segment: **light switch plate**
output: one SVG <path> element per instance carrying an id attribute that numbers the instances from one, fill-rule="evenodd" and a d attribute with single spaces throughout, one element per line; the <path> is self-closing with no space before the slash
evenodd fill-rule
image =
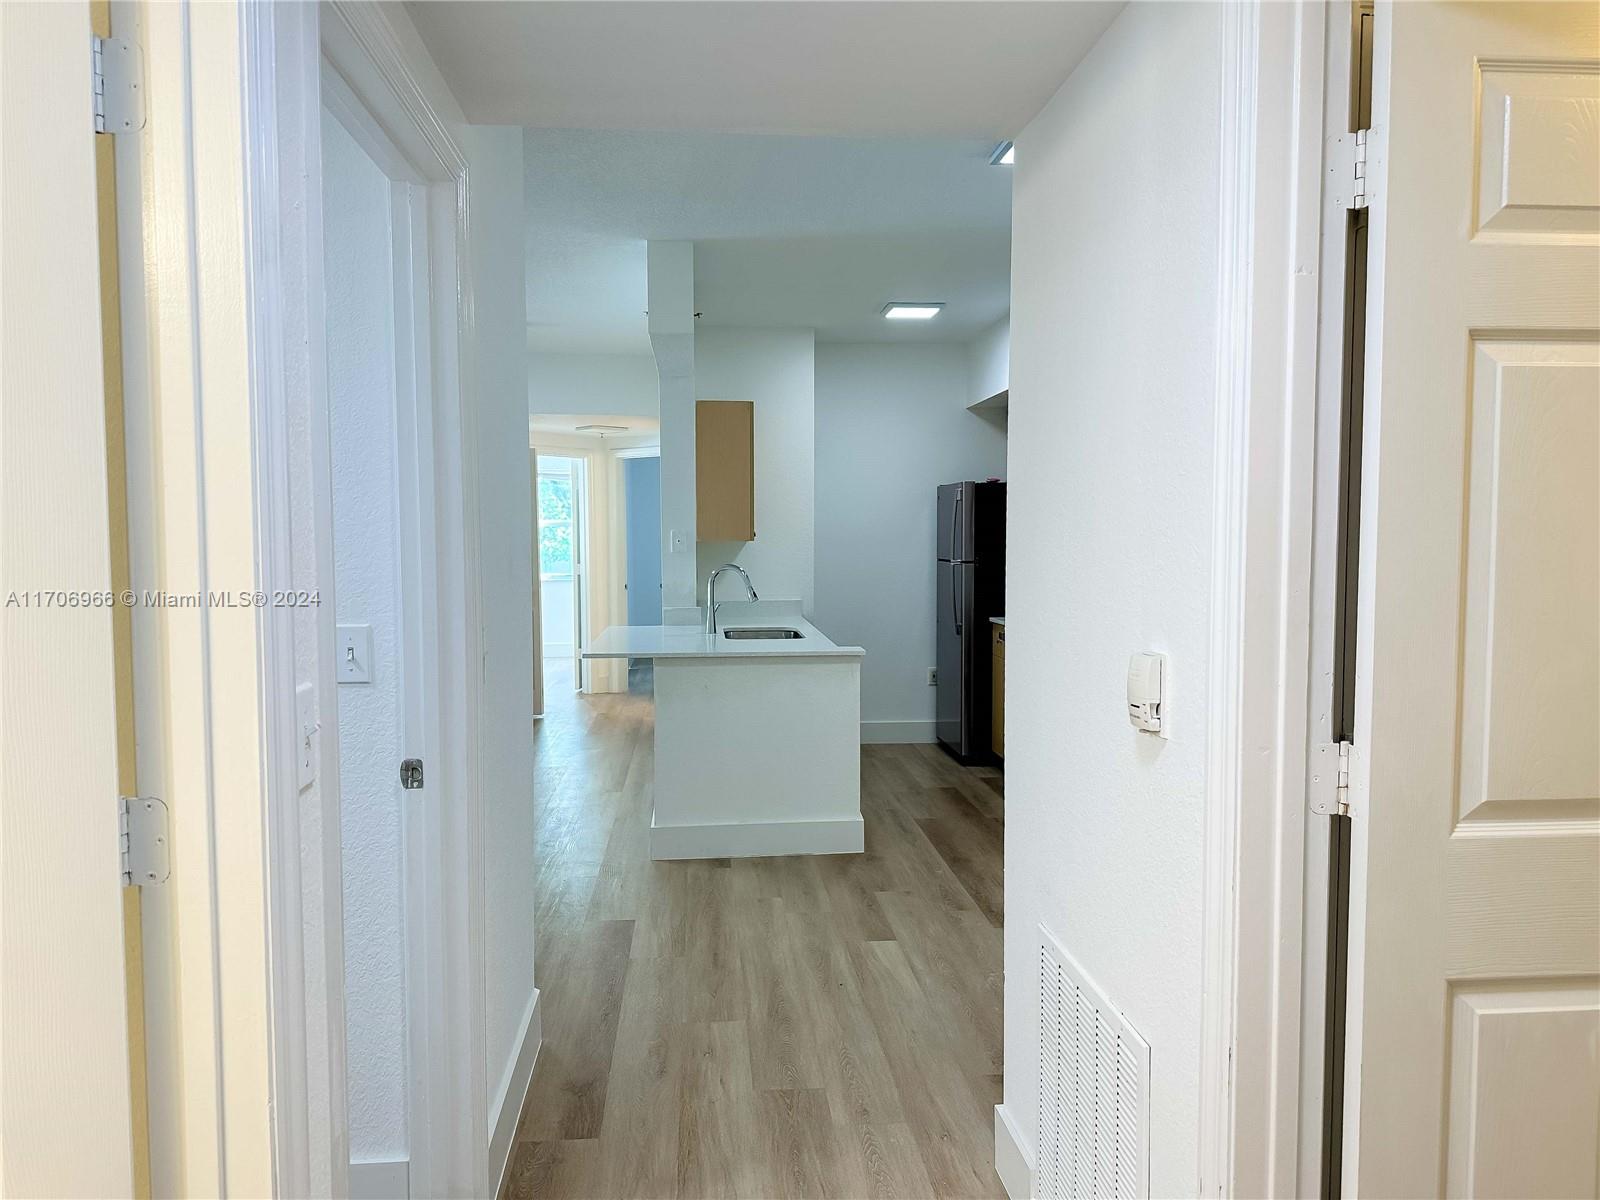
<path id="1" fill-rule="evenodd" d="M 351 624 L 337 626 L 336 643 L 336 676 L 339 684 L 369 684 L 372 680 L 372 630 L 370 624 Z"/>

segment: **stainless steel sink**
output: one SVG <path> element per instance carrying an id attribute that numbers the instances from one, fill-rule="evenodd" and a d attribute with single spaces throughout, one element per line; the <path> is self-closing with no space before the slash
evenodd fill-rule
<path id="1" fill-rule="evenodd" d="M 759 627 L 723 629 L 723 637 L 733 640 L 785 640 L 802 638 L 803 634 L 793 628 Z"/>

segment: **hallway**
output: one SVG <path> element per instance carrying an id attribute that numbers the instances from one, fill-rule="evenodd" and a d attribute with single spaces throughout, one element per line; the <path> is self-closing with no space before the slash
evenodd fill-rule
<path id="1" fill-rule="evenodd" d="M 1001 1098 L 1003 780 L 996 770 L 962 768 L 933 746 L 864 746 L 862 799 L 867 849 L 863 855 L 654 863 L 648 858 L 653 706 L 646 695 L 574 696 L 568 670 L 548 678 L 549 713 L 535 731 L 538 850 L 537 979 L 542 991 L 543 1043 L 508 1177 L 507 1197 L 997 1197 L 1004 1194 L 993 1169 L 993 1107 Z"/>

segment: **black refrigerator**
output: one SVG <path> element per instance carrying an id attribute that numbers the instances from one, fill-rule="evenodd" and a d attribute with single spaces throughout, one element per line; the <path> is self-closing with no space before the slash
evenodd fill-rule
<path id="1" fill-rule="evenodd" d="M 994 759 L 991 743 L 991 703 L 992 671 L 990 617 L 1005 616 L 1005 482 L 965 482 L 942 485 L 937 490 L 936 551 L 936 734 L 939 741 L 964 762 L 988 762 Z"/>

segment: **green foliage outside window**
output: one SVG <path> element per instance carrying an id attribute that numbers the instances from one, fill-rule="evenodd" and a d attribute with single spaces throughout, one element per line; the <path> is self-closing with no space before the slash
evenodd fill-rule
<path id="1" fill-rule="evenodd" d="M 571 478 L 564 476 L 541 475 L 538 482 L 540 572 L 543 578 L 571 577 L 573 570 L 573 502 Z"/>

